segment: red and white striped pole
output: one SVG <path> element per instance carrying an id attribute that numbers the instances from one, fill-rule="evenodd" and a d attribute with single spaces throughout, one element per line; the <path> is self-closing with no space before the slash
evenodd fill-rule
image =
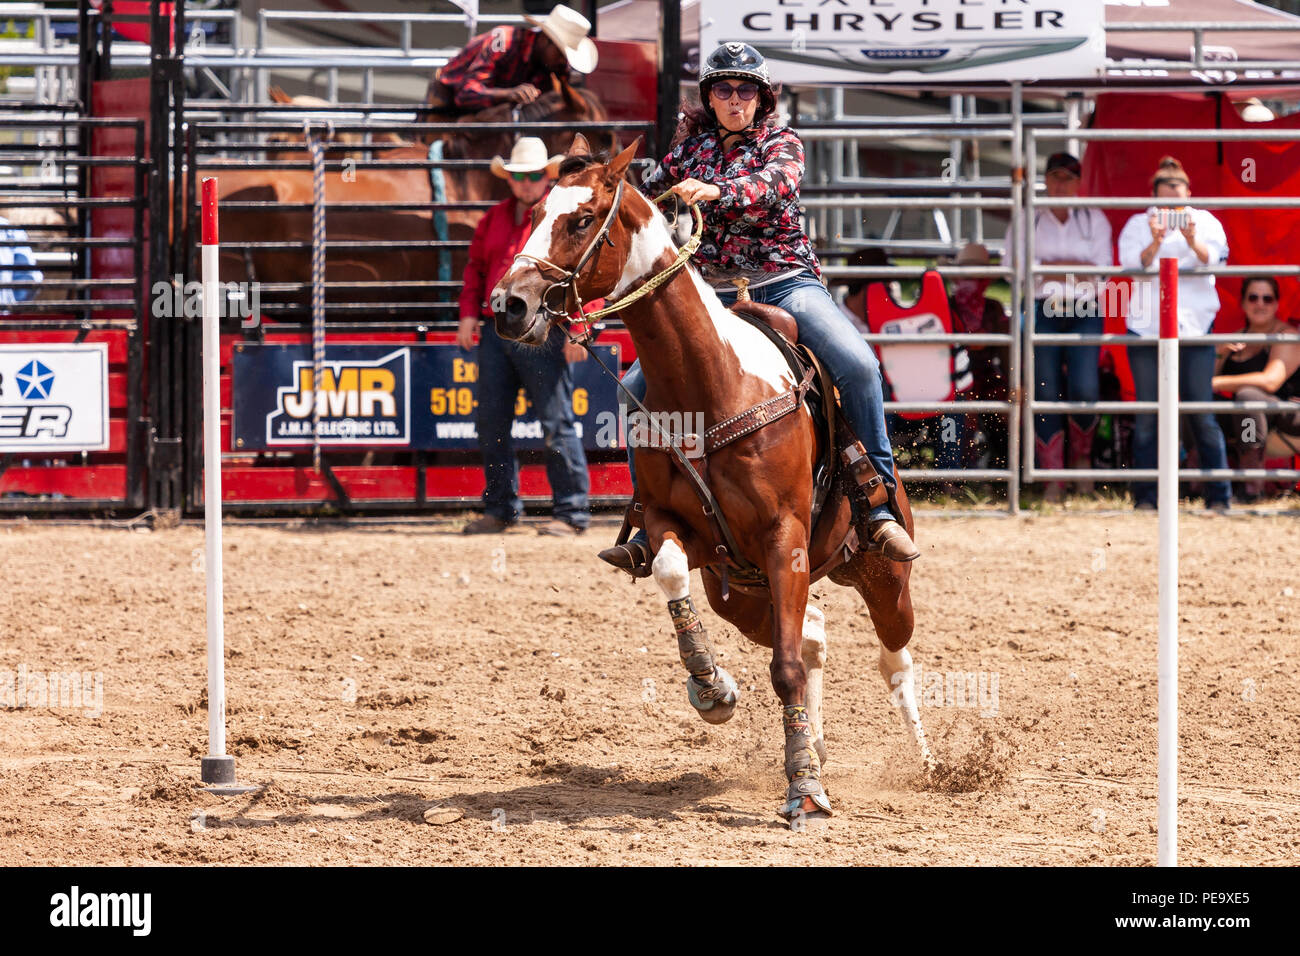
<path id="1" fill-rule="evenodd" d="M 1158 866 L 1169 867 L 1177 866 L 1178 683 L 1178 604 L 1179 400 L 1178 284 L 1178 259 L 1162 258 L 1160 262 L 1158 373 L 1158 532 L 1159 536 L 1158 615 Z"/>
<path id="2" fill-rule="evenodd" d="M 220 786 L 235 783 L 234 759 L 226 754 L 226 709 L 224 663 L 221 478 L 220 437 L 220 324 L 221 288 L 219 276 L 218 213 L 218 184 L 216 178 L 203 178 L 202 183 L 202 214 L 201 258 L 203 295 L 202 332 L 205 540 L 209 755 L 200 762 L 202 783 Z"/>

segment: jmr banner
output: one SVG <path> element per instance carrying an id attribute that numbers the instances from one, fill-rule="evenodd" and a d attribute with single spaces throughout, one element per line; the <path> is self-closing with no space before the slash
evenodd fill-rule
<path id="1" fill-rule="evenodd" d="M 109 447 L 107 344 L 44 344 L 0 344 L 0 455 L 12 452 L 69 452 L 103 450 Z"/>
<path id="2" fill-rule="evenodd" d="M 1105 62 L 1104 0 L 745 0 L 701 0 L 701 50 L 704 55 L 723 42 L 748 42 L 766 57 L 773 80 L 786 84 L 920 83 L 930 81 L 1076 79 L 1100 76 Z"/>
<path id="3" fill-rule="evenodd" d="M 320 442 L 323 446 L 388 447 L 422 450 L 476 449 L 478 445 L 475 423 L 478 389 L 492 384 L 480 382 L 475 357 L 454 345 L 328 345 L 319 390 L 313 390 L 313 364 L 309 347 L 296 345 L 260 345 L 243 343 L 233 353 L 233 450 L 283 449 L 313 445 L 313 405 L 319 406 Z M 619 435 L 616 383 L 589 358 L 572 366 L 574 382 L 573 408 L 586 449 L 618 447 Z M 517 448 L 543 448 L 542 427 L 522 389 L 516 394 L 512 437 Z M 618 372 L 618 346 L 596 346 L 594 350 L 606 367 Z"/>

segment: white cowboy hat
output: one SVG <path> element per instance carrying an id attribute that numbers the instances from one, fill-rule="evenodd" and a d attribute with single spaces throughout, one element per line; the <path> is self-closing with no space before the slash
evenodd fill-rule
<path id="1" fill-rule="evenodd" d="M 566 53 L 570 67 L 579 73 L 588 74 L 596 69 L 598 58 L 598 51 L 593 41 L 588 37 L 591 27 L 590 22 L 581 14 L 564 5 L 558 5 L 543 19 L 525 15 L 525 20 L 531 25 L 538 28 Z"/>
<path id="2" fill-rule="evenodd" d="M 564 157 L 560 155 L 548 157 L 544 142 L 538 137 L 522 137 L 514 144 L 508 163 L 500 156 L 494 157 L 491 162 L 491 172 L 500 178 L 508 179 L 511 173 L 520 172 L 536 172 L 545 170 L 549 176 L 554 177 L 558 174 L 558 169 Z"/>

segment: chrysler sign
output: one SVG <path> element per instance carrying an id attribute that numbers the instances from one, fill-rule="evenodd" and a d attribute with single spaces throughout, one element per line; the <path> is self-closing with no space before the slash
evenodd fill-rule
<path id="1" fill-rule="evenodd" d="M 773 80 L 787 84 L 984 81 L 1090 78 L 1101 75 L 1105 53 L 1103 0 L 750 0 L 742 5 L 728 0 L 701 0 L 701 49 L 707 51 L 724 42 L 739 41 L 752 45 L 766 57 Z"/>

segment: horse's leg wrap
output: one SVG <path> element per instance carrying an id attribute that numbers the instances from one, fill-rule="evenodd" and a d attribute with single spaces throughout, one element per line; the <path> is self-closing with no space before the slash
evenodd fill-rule
<path id="1" fill-rule="evenodd" d="M 808 709 L 802 705 L 786 705 L 783 709 L 783 723 L 785 738 L 785 771 L 790 782 L 787 791 L 787 801 L 778 812 L 783 818 L 790 819 L 799 813 L 818 809 L 829 816 L 831 812 L 831 805 L 820 780 L 820 761 L 814 745 Z"/>
<path id="2" fill-rule="evenodd" d="M 668 607 L 677 635 L 680 659 L 691 676 L 687 681 L 688 695 L 691 703 L 706 721 L 720 724 L 731 717 L 738 700 L 738 687 L 729 674 L 715 663 L 713 650 L 691 598 L 687 596 L 680 599 L 668 601 Z"/>

